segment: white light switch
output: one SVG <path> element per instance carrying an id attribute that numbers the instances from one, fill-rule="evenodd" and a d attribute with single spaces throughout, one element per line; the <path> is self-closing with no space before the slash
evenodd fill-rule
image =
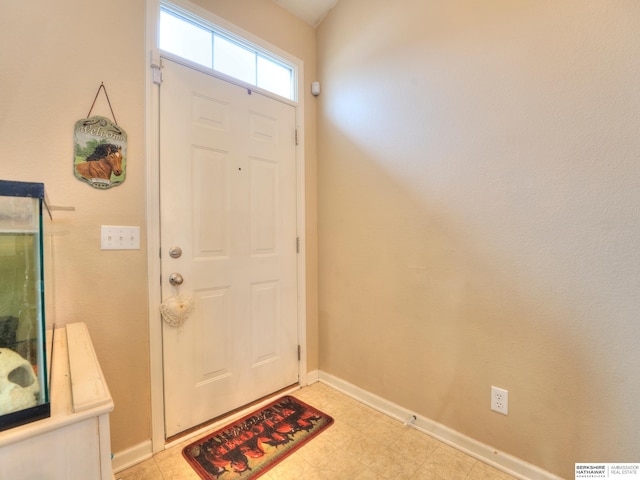
<path id="1" fill-rule="evenodd" d="M 101 228 L 101 250 L 140 250 L 140 226 L 107 226 L 103 225 Z"/>

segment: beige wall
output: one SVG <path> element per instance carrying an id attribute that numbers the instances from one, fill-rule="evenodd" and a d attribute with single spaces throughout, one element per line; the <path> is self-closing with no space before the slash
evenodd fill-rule
<path id="1" fill-rule="evenodd" d="M 44 182 L 50 202 L 55 205 L 75 207 L 75 212 L 55 212 L 54 291 L 45 294 L 55 294 L 55 315 L 57 323 L 86 322 L 116 404 L 112 422 L 114 452 L 149 438 L 149 407 L 147 289 L 145 237 L 144 102 L 145 89 L 144 20 L 144 3 L 116 0 L 104 8 L 92 2 L 69 0 L 53 3 L 45 1 L 23 2 L 0 0 L 0 143 L 2 151 L 0 178 Z M 105 191 L 99 191 L 76 179 L 73 173 L 73 131 L 75 122 L 86 116 L 101 81 L 105 84 L 118 122 L 128 133 L 128 162 L 125 183 Z M 100 251 L 100 227 L 104 225 L 140 225 L 142 233 L 141 251 Z M 101 95 L 92 114 L 111 116 L 105 98 Z"/>
<path id="2" fill-rule="evenodd" d="M 640 4 L 634 0 L 493 1 L 449 0 L 342 0 L 318 28 L 318 70 L 323 89 L 318 114 L 320 368 L 489 445 L 565 477 L 573 478 L 574 461 L 634 462 L 640 450 L 638 315 L 640 302 Z M 489 411 L 490 385 L 509 389 L 510 409 L 507 417 Z"/>
<path id="3" fill-rule="evenodd" d="M 145 118 L 145 1 L 115 0 L 105 4 L 75 0 L 21 2 L 12 0 L 0 0 L 0 143 L 2 154 L 0 161 L 0 179 L 45 182 L 51 204 L 75 207 L 75 212 L 57 212 L 55 219 L 55 315 L 59 323 L 82 321 L 87 323 L 116 405 L 111 421 L 113 452 L 119 452 L 150 438 L 149 337 L 148 333 L 146 225 Z M 95 190 L 73 176 L 73 128 L 76 121 L 86 116 L 101 81 L 105 84 L 118 122 L 128 133 L 128 157 L 126 181 L 120 186 L 104 191 Z M 307 79 L 315 77 L 315 34 L 311 28 L 266 0 L 198 2 L 217 14 L 303 60 Z M 315 143 L 315 98 L 306 96 L 307 221 L 309 368 L 317 369 Z M 100 225 L 140 225 L 142 233 L 141 251 L 100 251 Z M 93 113 L 111 116 L 102 94 Z"/>

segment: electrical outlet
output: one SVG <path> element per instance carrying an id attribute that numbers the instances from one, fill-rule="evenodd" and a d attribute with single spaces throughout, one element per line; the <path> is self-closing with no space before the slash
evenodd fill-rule
<path id="1" fill-rule="evenodd" d="M 493 386 L 491 388 L 491 410 L 495 411 L 502 414 L 507 415 L 508 413 L 508 391 L 504 389 Z"/>

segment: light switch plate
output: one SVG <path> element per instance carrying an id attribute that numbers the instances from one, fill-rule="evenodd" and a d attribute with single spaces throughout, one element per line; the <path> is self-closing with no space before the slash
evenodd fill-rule
<path id="1" fill-rule="evenodd" d="M 101 228 L 101 250 L 140 250 L 140 226 L 107 226 L 103 225 Z"/>

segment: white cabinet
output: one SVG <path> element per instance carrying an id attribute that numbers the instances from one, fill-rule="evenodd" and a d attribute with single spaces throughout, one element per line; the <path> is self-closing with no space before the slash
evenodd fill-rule
<path id="1" fill-rule="evenodd" d="M 0 480 L 112 480 L 109 415 L 114 405 L 84 323 L 74 323 L 55 330 L 50 398 L 51 417 L 5 431 L 0 432 Z"/>

